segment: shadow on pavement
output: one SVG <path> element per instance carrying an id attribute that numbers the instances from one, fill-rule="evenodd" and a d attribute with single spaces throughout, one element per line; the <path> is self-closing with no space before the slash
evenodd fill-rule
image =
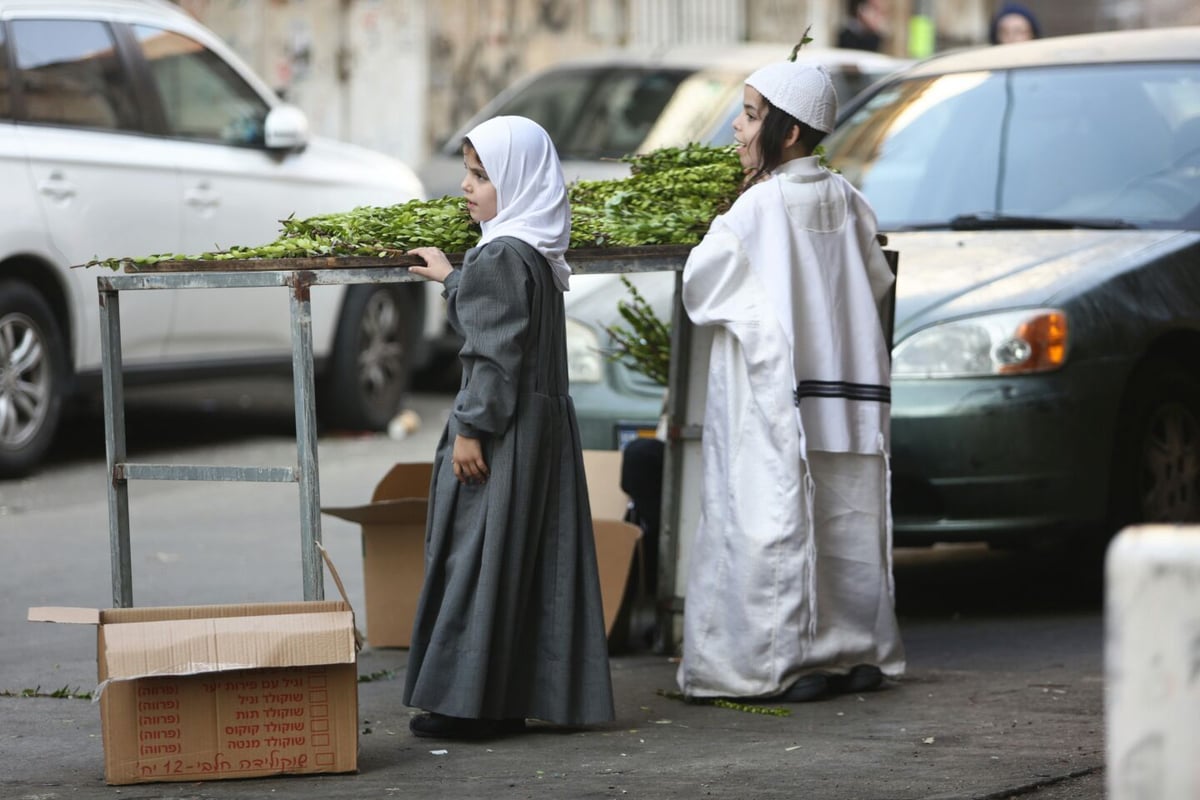
<path id="1" fill-rule="evenodd" d="M 126 388 L 125 409 L 127 446 L 130 453 L 144 454 L 203 444 L 217 444 L 262 437 L 294 440 L 295 430 L 292 385 L 288 375 Z M 60 465 L 80 460 L 103 459 L 105 455 L 105 423 L 101 402 L 98 397 L 87 401 L 67 414 L 45 461 L 46 465 Z M 457 373 L 444 370 L 418 373 L 413 376 L 412 393 L 453 394 L 457 389 Z M 354 431 L 332 431 L 321 429 L 319 435 L 360 435 Z"/>
<path id="2" fill-rule="evenodd" d="M 281 379 L 277 381 L 258 381 L 251 384 L 241 383 L 189 385 L 183 384 L 150 388 L 129 388 L 126 393 L 125 412 L 127 449 L 132 455 L 159 452 L 200 444 L 215 444 L 255 437 L 294 439 L 295 431 L 290 380 Z M 66 415 L 44 463 L 58 465 L 80 460 L 103 459 L 105 455 L 105 421 L 100 401 L 94 401 Z"/>
<path id="3" fill-rule="evenodd" d="M 993 616 L 1026 613 L 1099 612 L 1103 602 L 1103 558 L 1097 543 L 1059 542 L 1014 550 L 994 550 L 983 544 L 941 545 L 930 548 L 896 548 L 894 568 L 898 614 L 905 617 L 960 615 Z"/>

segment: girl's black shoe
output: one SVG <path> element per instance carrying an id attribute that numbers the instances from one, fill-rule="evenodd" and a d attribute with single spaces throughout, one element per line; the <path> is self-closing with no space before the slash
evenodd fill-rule
<path id="1" fill-rule="evenodd" d="M 486 739 L 525 731 L 525 719 L 491 720 L 455 717 L 427 711 L 410 719 L 410 730 L 416 737 L 429 738 L 472 740 Z"/>
<path id="2" fill-rule="evenodd" d="M 416 736 L 426 738 L 459 739 L 483 739 L 497 736 L 496 722 L 488 720 L 454 717 L 432 712 L 418 714 L 410 720 L 410 730 Z"/>
<path id="3" fill-rule="evenodd" d="M 523 718 L 511 718 L 500 720 L 496 724 L 498 734 L 504 734 L 523 733 L 526 729 L 526 720 Z"/>

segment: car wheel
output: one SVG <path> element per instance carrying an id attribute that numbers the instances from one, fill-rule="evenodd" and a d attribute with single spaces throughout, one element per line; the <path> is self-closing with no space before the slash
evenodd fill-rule
<path id="1" fill-rule="evenodd" d="M 59 330 L 48 304 L 35 290 L 22 282 L 4 281 L 0 283 L 0 479 L 25 475 L 40 462 L 52 441 L 61 418 L 66 380 L 66 353 Z"/>
<path id="2" fill-rule="evenodd" d="M 1200 521 L 1200 382 L 1190 373 L 1171 361 L 1157 360 L 1148 363 L 1134 373 L 1130 383 L 1132 395 L 1118 424 L 1118 444 L 1112 474 L 1113 521 L 1120 527 L 1140 523 Z"/>
<path id="3" fill-rule="evenodd" d="M 414 303 L 411 294 L 396 285 L 359 285 L 350 287 L 344 301 L 327 372 L 323 379 L 322 396 L 319 405 L 323 422 L 330 427 L 354 430 L 384 430 L 400 409 L 409 385 L 414 343 Z"/>

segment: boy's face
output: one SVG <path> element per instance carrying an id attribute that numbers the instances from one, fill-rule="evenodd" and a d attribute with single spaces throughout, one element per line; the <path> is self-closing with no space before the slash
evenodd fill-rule
<path id="1" fill-rule="evenodd" d="M 762 162 L 761 153 L 758 141 L 763 119 L 768 109 L 767 102 L 759 92 L 748 84 L 744 88 L 742 112 L 733 121 L 734 138 L 737 145 L 736 151 L 744 169 L 756 169 Z"/>
<path id="2" fill-rule="evenodd" d="M 498 212 L 497 189 L 489 178 L 474 148 L 464 144 L 463 150 L 466 173 L 461 188 L 467 201 L 469 214 L 475 222 L 484 222 L 495 218 Z"/>

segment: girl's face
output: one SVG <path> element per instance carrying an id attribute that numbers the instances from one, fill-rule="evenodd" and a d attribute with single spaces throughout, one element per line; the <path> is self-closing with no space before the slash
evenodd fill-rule
<path id="1" fill-rule="evenodd" d="M 467 201 L 469 215 L 476 222 L 488 221 L 496 217 L 498 212 L 497 193 L 495 185 L 491 182 L 474 148 L 464 144 L 463 150 L 466 173 L 461 188 Z"/>
<path id="2" fill-rule="evenodd" d="M 763 120 L 768 109 L 766 100 L 758 91 L 749 85 L 744 85 L 742 112 L 734 119 L 732 126 L 740 162 L 744 169 L 755 169 L 763 162 L 758 140 Z"/>

